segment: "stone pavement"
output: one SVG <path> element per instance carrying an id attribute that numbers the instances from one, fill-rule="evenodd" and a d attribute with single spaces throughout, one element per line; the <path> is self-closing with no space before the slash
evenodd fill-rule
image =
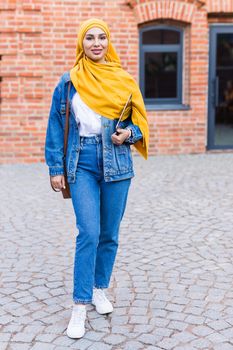
<path id="1" fill-rule="evenodd" d="M 88 306 L 87 332 L 82 340 L 73 340 L 67 337 L 65 332 L 70 317 L 72 302 L 72 281 L 74 250 L 76 232 L 72 206 L 70 200 L 64 200 L 49 188 L 47 168 L 44 164 L 22 165 L 5 165 L 0 167 L 1 181 L 1 223 L 0 242 L 1 246 L 0 267 L 0 350 L 64 350 L 68 349 L 109 350 L 165 349 L 184 350 L 200 349 L 211 350 L 233 350 L 233 154 L 209 154 L 153 157 L 146 161 L 138 157 L 134 159 L 136 174 L 132 184 L 125 216 L 121 228 L 119 248 L 110 287 L 106 293 L 114 303 L 114 312 L 106 317 L 98 315 L 92 305 Z"/>

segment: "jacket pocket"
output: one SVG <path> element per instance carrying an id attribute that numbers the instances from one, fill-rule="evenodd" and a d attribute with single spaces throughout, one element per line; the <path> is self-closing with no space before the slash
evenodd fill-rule
<path id="1" fill-rule="evenodd" d="M 127 146 L 123 144 L 122 145 L 116 146 L 115 145 L 116 153 L 120 155 L 121 154 L 126 154 L 127 152 Z"/>
<path id="2" fill-rule="evenodd" d="M 129 145 L 127 145 L 123 144 L 123 145 L 113 147 L 115 148 L 115 157 L 118 170 L 119 173 L 123 173 L 127 171 L 132 168 L 132 163 L 131 150 Z"/>

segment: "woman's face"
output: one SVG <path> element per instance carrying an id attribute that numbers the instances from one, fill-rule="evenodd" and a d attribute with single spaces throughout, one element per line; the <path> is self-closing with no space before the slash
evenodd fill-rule
<path id="1" fill-rule="evenodd" d="M 97 27 L 96 27 L 89 29 L 86 33 L 83 40 L 83 47 L 84 51 L 88 58 L 98 63 L 104 63 L 106 59 L 104 59 L 108 49 L 108 39 L 106 33 L 101 29 Z"/>

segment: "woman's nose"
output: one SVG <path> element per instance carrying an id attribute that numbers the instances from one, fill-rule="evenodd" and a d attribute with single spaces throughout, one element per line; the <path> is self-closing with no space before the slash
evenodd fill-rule
<path id="1" fill-rule="evenodd" d="M 94 46 L 99 46 L 99 40 L 100 39 L 96 38 L 94 44 Z"/>

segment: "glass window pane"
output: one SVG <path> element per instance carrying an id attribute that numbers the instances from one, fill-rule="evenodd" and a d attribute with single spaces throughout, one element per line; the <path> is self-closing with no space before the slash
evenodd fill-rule
<path id="1" fill-rule="evenodd" d="M 154 29 L 142 33 L 142 43 L 145 44 L 179 44 L 180 42 L 180 33 L 176 31 L 172 30 L 162 29 Z"/>
<path id="2" fill-rule="evenodd" d="M 222 33 L 224 34 L 218 34 L 217 37 L 217 65 L 220 66 L 228 66 L 232 67 L 233 65 L 233 33 L 226 33 L 228 34 Z"/>
<path id="3" fill-rule="evenodd" d="M 145 98 L 177 98 L 177 52 L 146 52 L 145 55 Z"/>
<path id="4" fill-rule="evenodd" d="M 215 76 L 216 91 L 217 97 L 216 95 L 215 116 L 215 125 L 214 142 L 216 146 L 226 146 L 230 145 L 230 148 L 233 144 L 233 32 L 229 33 L 217 33 L 217 39 L 216 56 L 217 60 Z"/>

